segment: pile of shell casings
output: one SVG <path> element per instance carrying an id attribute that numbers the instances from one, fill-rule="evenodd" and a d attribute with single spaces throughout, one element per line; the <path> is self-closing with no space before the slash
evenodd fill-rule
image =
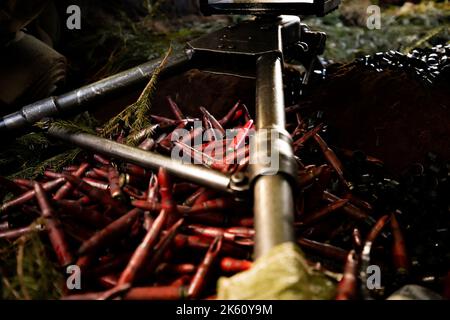
<path id="1" fill-rule="evenodd" d="M 63 268 L 73 264 L 81 268 L 83 292 L 66 291 L 66 299 L 194 299 L 215 298 L 217 277 L 228 276 L 251 269 L 254 238 L 252 204 L 250 199 L 238 200 L 231 196 L 169 176 L 164 168 L 154 172 L 133 164 L 107 159 L 97 154 L 86 154 L 60 172 L 48 170 L 36 181 L 21 179 L 10 180 L 2 179 L 2 184 L 17 196 L 1 206 L 0 239 L 11 241 L 34 232 L 39 232 L 52 249 L 48 255 Z M 310 265 L 335 280 L 338 285 L 336 299 L 353 299 L 385 296 L 410 280 L 421 284 L 423 273 L 414 274 L 414 263 L 408 254 L 413 252 L 403 234 L 407 226 L 404 217 L 405 204 L 399 207 L 388 201 L 386 188 L 397 194 L 401 193 L 398 183 L 383 174 L 381 161 L 360 152 L 330 147 L 326 142 L 327 129 L 320 112 L 303 118 L 299 105 L 285 108 L 289 121 L 287 128 L 291 135 L 299 168 L 295 219 L 296 241 L 305 254 Z M 193 127 L 194 119 L 186 116 L 170 97 L 168 103 L 173 113 L 173 119 L 152 115 L 153 126 L 131 135 L 124 130 L 111 139 L 124 143 L 131 141 L 142 149 L 167 154 L 177 147 L 202 165 L 227 173 L 246 171 L 249 160 L 249 137 L 254 126 L 252 117 L 244 104 L 236 103 L 222 119 L 218 119 L 201 107 L 203 128 Z M 383 274 L 395 280 L 393 285 L 369 292 L 363 284 L 368 279 L 367 267 L 379 263 Z M 222 132 L 232 128 L 236 133 L 233 139 L 216 139 L 211 136 L 207 143 L 192 144 L 196 137 L 205 133 L 210 127 Z M 219 161 L 228 149 L 233 149 L 232 157 L 240 160 L 231 163 Z M 213 143 L 224 147 L 211 156 L 202 152 Z M 182 127 L 190 134 L 172 142 L 171 135 Z M 385 249 L 380 257 L 379 245 Z"/>

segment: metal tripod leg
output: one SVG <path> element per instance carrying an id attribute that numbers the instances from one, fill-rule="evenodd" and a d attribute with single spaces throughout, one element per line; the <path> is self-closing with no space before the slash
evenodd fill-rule
<path id="1" fill-rule="evenodd" d="M 158 169 L 162 167 L 166 168 L 169 173 L 179 178 L 184 179 L 200 185 L 209 187 L 219 191 L 228 192 L 234 192 L 232 177 L 211 169 L 202 166 L 191 164 L 187 164 L 156 153 L 146 151 L 93 135 L 82 133 L 72 133 L 65 130 L 54 127 L 50 127 L 48 131 L 48 135 L 84 149 L 93 151 L 106 156 L 126 161 L 150 169 Z"/>
<path id="2" fill-rule="evenodd" d="M 265 144 L 268 148 L 257 148 L 257 152 L 265 152 L 267 153 L 256 157 L 256 161 L 269 157 L 276 163 L 275 172 L 264 163 L 260 162 L 255 164 L 251 168 L 253 179 L 255 229 L 256 233 L 255 244 L 255 257 L 261 256 L 277 245 L 294 240 L 293 224 L 294 220 L 294 205 L 291 176 L 296 174 L 296 166 L 292 152 L 292 143 L 285 129 L 284 97 L 282 75 L 282 61 L 276 53 L 268 53 L 260 57 L 257 62 L 256 105 L 257 126 L 256 143 L 259 147 Z"/>

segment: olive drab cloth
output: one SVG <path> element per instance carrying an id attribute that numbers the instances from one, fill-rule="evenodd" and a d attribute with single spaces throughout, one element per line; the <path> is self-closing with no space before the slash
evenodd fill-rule
<path id="1" fill-rule="evenodd" d="M 32 21 L 39 16 L 39 15 L 45 8 L 48 4 L 50 0 L 2 0 L 0 3 L 0 33 L 4 34 L 8 33 L 12 34 L 18 32 Z"/>
<path id="2" fill-rule="evenodd" d="M 218 299 L 232 300 L 311 300 L 334 299 L 336 292 L 336 283 L 321 273 L 312 269 L 307 263 L 303 253 L 294 243 L 285 243 L 274 248 L 267 254 L 261 257 L 255 262 L 250 270 L 238 274 L 230 278 L 220 278 L 218 284 Z"/>
<path id="3" fill-rule="evenodd" d="M 56 51 L 34 37 L 23 33 L 19 32 L 16 39 L 3 48 L 0 54 L 0 104 L 8 105 L 17 104 L 26 104 L 49 96 L 56 88 L 57 84 L 64 80 L 66 72 L 66 59 Z"/>
<path id="4" fill-rule="evenodd" d="M 17 108 L 21 106 L 49 96 L 64 79 L 66 72 L 66 59 L 52 48 L 36 38 L 21 31 L 26 26 L 37 17 L 48 6 L 49 0 L 7 0 L 0 2 L 0 106 Z M 0 110 L 4 112 L 13 110 Z"/>

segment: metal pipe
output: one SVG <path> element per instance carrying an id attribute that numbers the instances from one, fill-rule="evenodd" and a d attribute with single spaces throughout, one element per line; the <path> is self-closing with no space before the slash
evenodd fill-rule
<path id="1" fill-rule="evenodd" d="M 72 133 L 60 128 L 52 127 L 48 130 L 48 135 L 85 149 L 110 157 L 126 161 L 146 168 L 155 169 L 162 167 L 166 168 L 169 173 L 179 178 L 204 186 L 212 188 L 219 191 L 232 192 L 230 187 L 231 183 L 231 177 L 219 172 L 198 165 L 181 163 L 183 162 L 162 155 L 146 151 L 106 139 L 89 134 L 81 133 Z"/>
<path id="2" fill-rule="evenodd" d="M 126 89 L 145 82 L 155 71 L 159 67 L 161 60 L 153 60 L 133 68 L 94 83 L 55 97 L 51 97 L 35 102 L 24 107 L 18 111 L 0 118 L 0 131 L 20 130 L 32 125 L 44 118 L 49 117 L 54 117 L 85 110 L 85 107 L 101 100 L 122 92 Z M 185 52 L 169 57 L 166 67 L 161 71 L 164 75 L 175 72 L 183 68 L 190 60 Z"/>
<path id="3" fill-rule="evenodd" d="M 286 139 L 285 128 L 284 98 L 282 74 L 282 61 L 276 53 L 269 53 L 261 56 L 257 61 L 256 104 L 257 126 L 258 132 L 256 138 L 262 137 L 261 132 L 266 130 L 270 137 L 263 138 L 256 143 L 267 142 L 271 145 L 266 150 L 266 156 L 277 157 L 279 168 L 268 175 L 267 164 L 258 163 L 253 166 L 254 204 L 255 226 L 255 253 L 256 257 L 264 255 L 274 247 L 282 243 L 294 241 L 294 203 L 290 175 L 294 166 L 292 165 L 293 157 L 291 157 L 292 149 L 292 141 Z"/>
<path id="4" fill-rule="evenodd" d="M 262 55 L 257 61 L 256 104 L 256 116 L 257 114 L 256 125 L 257 129 L 266 129 L 275 127 L 283 131 L 285 130 L 285 123 L 284 96 L 282 74 L 282 68 L 281 59 L 274 53 Z"/>

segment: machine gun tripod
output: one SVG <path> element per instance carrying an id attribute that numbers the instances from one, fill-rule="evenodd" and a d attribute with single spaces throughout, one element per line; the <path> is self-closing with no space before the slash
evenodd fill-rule
<path id="1" fill-rule="evenodd" d="M 51 127 L 48 131 L 49 135 L 84 148 L 91 149 L 108 156 L 134 163 L 149 168 L 166 167 L 170 173 L 196 183 L 223 191 L 238 194 L 251 190 L 253 194 L 256 236 L 255 241 L 255 253 L 257 257 L 263 255 L 279 244 L 294 241 L 294 198 L 293 191 L 297 174 L 297 164 L 294 157 L 291 138 L 285 129 L 285 109 L 283 85 L 283 66 L 286 61 L 297 61 L 304 65 L 307 71 L 302 82 L 307 83 L 312 70 L 321 65 L 318 57 L 324 50 L 326 37 L 324 33 L 310 31 L 297 16 L 281 16 L 269 14 L 257 17 L 209 34 L 188 43 L 185 52 L 172 56 L 163 71 L 163 75 L 171 75 L 193 67 L 207 71 L 256 78 L 256 127 L 254 159 L 275 158 L 278 165 L 275 173 L 271 165 L 262 161 L 252 164 L 246 174 L 237 174 L 230 176 L 205 168 L 193 165 L 184 165 L 171 158 L 133 148 L 88 134 L 75 134 Z M 80 111 L 104 98 L 110 97 L 145 81 L 159 66 L 159 61 L 152 61 L 98 82 L 59 96 L 45 99 L 24 107 L 23 109 L 0 120 L 0 131 L 23 129 L 44 118 Z M 325 5 L 336 4 L 332 7 L 337 7 L 339 1 L 325 1 Z M 278 13 L 272 9 L 270 13 Z"/>

